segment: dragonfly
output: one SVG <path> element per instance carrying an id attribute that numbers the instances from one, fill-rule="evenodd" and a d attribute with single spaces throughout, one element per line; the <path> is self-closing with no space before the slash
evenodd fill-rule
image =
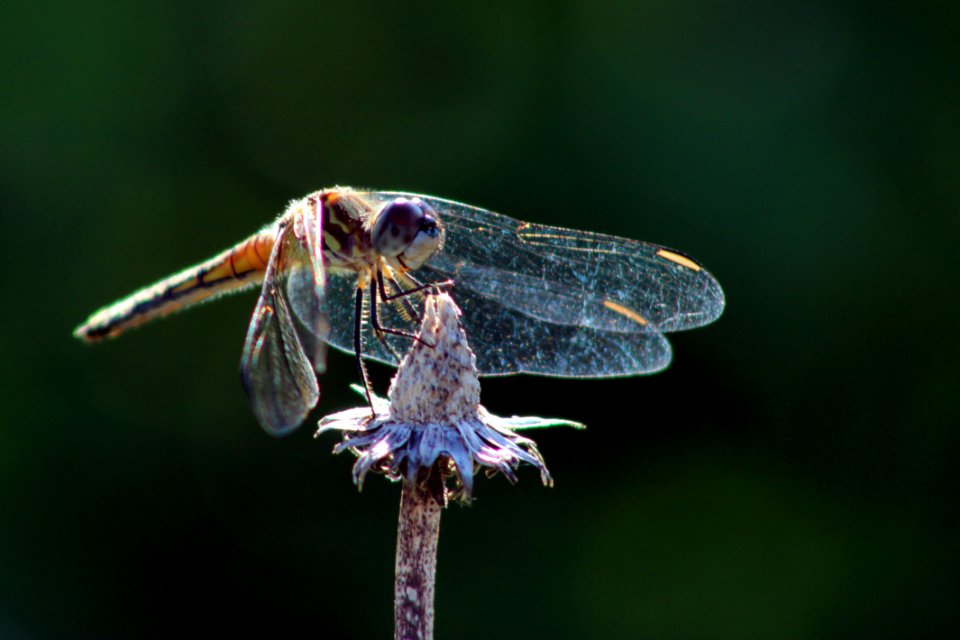
<path id="1" fill-rule="evenodd" d="M 698 262 L 682 252 L 647 242 L 527 222 L 458 202 L 420 194 L 333 187 L 292 202 L 276 220 L 242 242 L 212 258 L 144 288 L 94 313 L 73 334 L 86 342 L 98 342 L 219 295 L 260 286 L 260 292 L 245 339 L 240 365 L 241 379 L 255 416 L 268 433 L 282 436 L 296 429 L 320 400 L 317 375 L 325 372 L 327 345 L 353 354 L 369 400 L 370 388 L 364 360 L 396 365 L 419 324 L 418 301 L 436 287 L 451 286 L 481 375 L 533 374 L 575 378 L 606 378 L 651 373 L 664 369 L 671 361 L 671 347 L 664 334 L 703 326 L 719 318 L 725 306 L 724 292 L 715 278 Z"/>

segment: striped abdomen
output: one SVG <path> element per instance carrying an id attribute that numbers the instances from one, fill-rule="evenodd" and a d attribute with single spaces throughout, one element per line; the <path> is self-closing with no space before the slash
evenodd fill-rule
<path id="1" fill-rule="evenodd" d="M 209 260 L 156 283 L 96 312 L 82 325 L 75 330 L 74 335 L 86 341 L 91 342 L 118 335 L 124 331 L 220 294 L 244 289 L 261 283 L 276 236 L 275 229 L 271 227 L 262 231 L 232 248 Z"/>

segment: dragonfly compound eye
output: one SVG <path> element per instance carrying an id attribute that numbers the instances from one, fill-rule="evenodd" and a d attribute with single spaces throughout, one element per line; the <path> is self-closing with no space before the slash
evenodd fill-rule
<path id="1" fill-rule="evenodd" d="M 416 269 L 438 249 L 440 240 L 439 226 L 433 208 L 418 198 L 401 198 L 395 199 L 384 206 L 374 224 L 371 236 L 374 247 L 379 254 L 385 257 L 398 259 L 407 269 Z"/>
<path id="2" fill-rule="evenodd" d="M 377 218 L 372 231 L 372 239 L 375 249 L 382 255 L 388 257 L 395 257 L 400 255 L 413 241 L 419 229 L 424 213 L 418 200 L 409 200 L 405 198 L 397 198 L 384 207 Z"/>

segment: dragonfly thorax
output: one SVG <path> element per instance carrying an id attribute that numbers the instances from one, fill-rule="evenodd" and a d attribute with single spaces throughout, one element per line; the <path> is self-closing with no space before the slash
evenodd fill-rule
<path id="1" fill-rule="evenodd" d="M 376 264 L 377 257 L 370 236 L 367 220 L 372 217 L 373 212 L 368 203 L 346 190 L 332 190 L 311 196 L 307 200 L 315 199 L 307 206 L 320 207 L 322 218 L 322 244 L 325 266 L 329 269 L 344 269 L 363 273 Z"/>

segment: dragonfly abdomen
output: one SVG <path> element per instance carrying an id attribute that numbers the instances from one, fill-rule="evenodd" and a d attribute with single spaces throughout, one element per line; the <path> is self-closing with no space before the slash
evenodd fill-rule
<path id="1" fill-rule="evenodd" d="M 268 228 L 215 257 L 205 262 L 162 280 L 94 313 L 86 322 L 74 331 L 75 336 L 89 342 L 93 342 L 118 335 L 125 331 L 221 294 L 245 289 L 259 284 L 262 280 L 276 236 L 274 228 Z"/>

